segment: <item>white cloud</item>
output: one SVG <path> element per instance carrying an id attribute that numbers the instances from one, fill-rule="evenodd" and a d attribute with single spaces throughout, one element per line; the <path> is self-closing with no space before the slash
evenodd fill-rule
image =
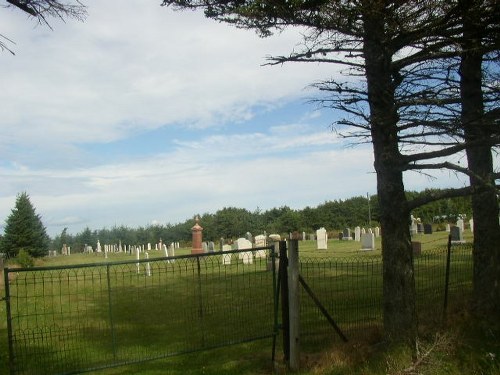
<path id="1" fill-rule="evenodd" d="M 7 217 L 14 205 L 17 192 L 27 191 L 52 236 L 67 226 L 72 234 L 88 226 L 94 229 L 122 224 L 131 226 L 183 221 L 196 213 L 213 212 L 225 206 L 265 209 L 285 205 L 295 208 L 314 206 L 328 200 L 376 192 L 371 147 L 343 148 L 340 139 L 328 128 L 334 115 L 315 110 L 302 99 L 312 93 L 304 89 L 310 83 L 336 74 L 330 65 L 292 64 L 281 66 L 262 66 L 266 55 L 287 55 L 301 39 L 299 30 L 291 30 L 264 40 L 251 31 L 240 30 L 205 19 L 200 12 L 177 12 L 140 0 L 87 0 L 89 15 L 85 23 L 69 20 L 65 23 L 53 20 L 54 31 L 36 25 L 21 13 L 0 8 L 3 21 L 0 32 L 16 41 L 16 56 L 0 54 L 2 60 L 0 100 L 0 176 L 3 188 L 0 194 L 0 222 Z M 408 174 L 408 181 L 417 186 L 424 185 L 423 180 Z M 283 112 L 294 114 L 282 119 Z M 166 128 L 179 130 L 163 133 Z"/>

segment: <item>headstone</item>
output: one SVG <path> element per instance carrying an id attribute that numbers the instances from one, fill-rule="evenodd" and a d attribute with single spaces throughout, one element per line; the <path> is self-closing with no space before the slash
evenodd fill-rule
<path id="1" fill-rule="evenodd" d="M 471 219 L 469 221 L 469 227 L 471 232 L 475 231 L 474 230 L 474 221 L 475 220 Z"/>
<path id="2" fill-rule="evenodd" d="M 424 231 L 424 227 L 422 223 L 417 223 L 417 232 L 419 233 L 423 233 Z"/>
<path id="3" fill-rule="evenodd" d="M 102 251 L 100 242 L 98 239 L 97 244 L 96 251 L 99 253 L 103 252 Z"/>
<path id="4" fill-rule="evenodd" d="M 232 255 L 231 253 L 229 254 L 223 254 L 221 260 L 222 258 L 222 263 L 223 265 L 227 265 L 231 264 L 231 259 Z M 231 245 L 228 245 L 226 244 L 222 246 L 222 252 L 228 251 L 233 249 L 232 248 Z"/>
<path id="5" fill-rule="evenodd" d="M 272 241 L 276 242 L 281 240 L 281 236 L 278 234 L 270 234 L 269 237 Z"/>
<path id="6" fill-rule="evenodd" d="M 306 233 L 304 232 L 302 232 L 302 240 L 306 240 Z"/>
<path id="7" fill-rule="evenodd" d="M 252 243 L 248 240 L 244 238 L 239 238 L 234 242 L 235 249 L 239 250 L 246 249 L 252 249 Z M 253 255 L 251 251 L 247 251 L 249 252 L 243 252 L 239 253 L 239 259 L 242 260 L 244 264 L 252 264 L 253 262 Z"/>
<path id="8" fill-rule="evenodd" d="M 150 264 L 148 261 L 146 264 L 146 274 L 147 276 L 151 276 L 151 269 Z M 146 251 L 145 255 L 146 259 L 149 259 L 149 255 Z"/>
<path id="9" fill-rule="evenodd" d="M 342 240 L 352 240 L 351 232 L 350 228 L 345 228 L 343 231 L 343 235 Z"/>
<path id="10" fill-rule="evenodd" d="M 450 231 L 451 241 L 452 244 L 461 244 L 465 243 L 464 239 L 463 238 L 463 233 L 462 229 L 458 226 L 452 226 Z"/>
<path id="11" fill-rule="evenodd" d="M 446 232 L 448 232 L 449 234 L 450 230 L 450 224 L 446 224 Z"/>
<path id="12" fill-rule="evenodd" d="M 258 235 L 254 237 L 255 243 L 255 247 L 264 247 L 267 245 L 266 242 L 266 236 L 262 235 Z M 255 253 L 255 257 L 258 258 L 265 258 L 266 256 L 266 251 L 264 250 L 257 250 Z"/>
<path id="13" fill-rule="evenodd" d="M 433 233 L 432 226 L 431 224 L 424 224 L 424 234 L 431 234 Z"/>
<path id="14" fill-rule="evenodd" d="M 202 249 L 203 253 L 207 253 L 208 251 L 208 244 L 207 242 L 203 242 L 202 245 Z"/>
<path id="15" fill-rule="evenodd" d="M 254 237 L 255 241 L 255 246 L 258 247 L 263 247 L 267 246 L 266 236 L 264 235 L 258 235 Z"/>
<path id="16" fill-rule="evenodd" d="M 175 244 L 172 242 L 170 246 L 169 251 L 170 257 L 175 257 Z M 174 263 L 175 261 L 175 259 L 170 259 L 171 263 Z"/>
<path id="17" fill-rule="evenodd" d="M 361 234 L 365 234 L 366 233 L 366 229 L 364 228 L 365 227 L 361 228 Z"/>
<path id="18" fill-rule="evenodd" d="M 361 229 L 358 225 L 356 228 L 355 226 L 354 236 L 354 240 L 359 242 L 361 239 Z"/>
<path id="19" fill-rule="evenodd" d="M 136 248 L 136 259 L 139 260 L 140 258 L 140 248 L 138 248 L 140 247 Z M 136 263 L 137 274 L 141 273 L 140 272 L 140 263 Z"/>
<path id="20" fill-rule="evenodd" d="M 411 235 L 416 235 L 418 232 L 418 227 L 416 221 L 412 221 L 412 223 L 410 227 L 410 231 Z"/>
<path id="21" fill-rule="evenodd" d="M 248 241 L 253 242 L 253 237 L 251 233 L 249 232 L 247 232 L 245 236 L 245 237 Z"/>
<path id="22" fill-rule="evenodd" d="M 368 251 L 375 250 L 375 235 L 372 233 L 366 233 L 361 236 L 361 250 Z"/>
<path id="23" fill-rule="evenodd" d="M 211 240 L 208 244 L 208 252 L 211 253 L 215 252 L 215 243 L 212 241 Z"/>
<path id="24" fill-rule="evenodd" d="M 328 235 L 326 229 L 323 227 L 322 227 L 316 231 L 317 243 L 317 248 L 318 250 L 323 249 L 327 249 L 327 245 Z"/>
<path id="25" fill-rule="evenodd" d="M 457 219 L 456 226 L 460 228 L 462 233 L 464 232 L 464 223 L 463 219 L 459 219 L 458 221 Z"/>
<path id="26" fill-rule="evenodd" d="M 379 227 L 375 227 L 375 231 L 374 233 L 376 238 L 380 237 L 380 229 Z"/>

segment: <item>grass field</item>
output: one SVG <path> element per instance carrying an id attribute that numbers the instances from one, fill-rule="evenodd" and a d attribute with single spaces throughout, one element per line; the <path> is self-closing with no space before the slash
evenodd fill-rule
<path id="1" fill-rule="evenodd" d="M 98 263 L 97 268 L 44 270 L 16 280 L 16 330 L 24 341 L 24 373 L 46 373 L 63 372 L 79 363 L 83 368 L 104 366 L 111 361 L 126 362 L 212 347 L 235 341 L 270 335 L 273 331 L 273 314 L 272 277 L 264 262 L 256 262 L 251 266 L 243 266 L 234 259 L 230 267 L 210 261 L 199 266 L 180 260 L 173 264 L 154 260 L 163 256 L 161 252 L 151 251 L 150 256 L 151 277 L 146 277 L 146 263 L 141 263 L 138 275 L 135 262 L 106 267 L 111 262 L 135 260 L 134 256 L 123 254 L 109 254 L 108 260 L 97 254 L 79 254 L 42 259 L 36 266 L 45 267 Z M 356 352 L 369 356 L 371 345 L 380 339 L 381 312 L 380 301 L 381 291 L 380 242 L 374 252 L 361 252 L 357 242 L 330 240 L 327 250 L 317 251 L 313 241 L 300 242 L 301 273 L 313 289 L 326 303 L 327 308 L 351 337 L 360 339 L 342 345 L 307 296 L 301 296 L 302 306 L 301 311 L 305 374 L 333 374 L 344 366 L 337 362 L 335 369 L 324 366 L 322 356 L 332 352 L 353 368 L 357 366 L 355 358 L 348 356 L 357 341 L 361 345 Z M 272 338 L 225 347 L 98 371 L 102 374 L 271 374 L 274 366 L 271 362 Z M 424 262 L 416 262 L 425 272 L 416 270 L 417 289 L 426 290 L 418 311 L 423 315 L 436 315 L 428 298 L 434 293 L 439 304 L 444 271 L 442 255 L 431 253 L 433 249 L 446 247 L 447 233 L 437 233 L 430 235 L 418 235 L 415 240 L 422 242 L 423 253 L 429 253 Z M 4 318 L 0 327 L 3 369 L 7 373 L 7 346 L 6 323 Z M 457 285 L 470 278 L 470 273 L 456 272 L 451 274 Z M 369 374 L 386 367 L 375 363 Z M 188 254 L 190 249 L 180 249 L 175 255 Z M 465 259 L 456 258 L 454 265 L 465 263 Z M 68 282 L 62 285 L 55 281 L 62 278 Z M 113 283 L 112 294 L 108 290 L 109 280 Z M 277 341 L 279 357 L 282 336 Z M 5 304 L 1 304 L 1 312 L 5 318 Z M 110 319 L 114 329 L 109 331 Z M 44 341 L 48 334 L 52 341 Z"/>

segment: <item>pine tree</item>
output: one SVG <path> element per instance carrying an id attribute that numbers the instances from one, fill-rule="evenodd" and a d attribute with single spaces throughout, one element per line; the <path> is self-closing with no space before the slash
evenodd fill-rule
<path id="1" fill-rule="evenodd" d="M 9 257 L 16 257 L 22 248 L 34 257 L 39 257 L 47 255 L 49 247 L 49 237 L 39 215 L 37 215 L 27 193 L 23 192 L 17 196 L 15 207 L 7 219 L 3 237 L 0 243 L 0 252 L 4 253 Z"/>

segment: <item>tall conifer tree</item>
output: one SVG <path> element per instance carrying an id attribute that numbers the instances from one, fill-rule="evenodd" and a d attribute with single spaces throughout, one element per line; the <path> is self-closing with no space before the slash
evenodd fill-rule
<path id="1" fill-rule="evenodd" d="M 27 193 L 23 192 L 17 196 L 15 207 L 7 219 L 3 237 L 0 243 L 0 252 L 6 253 L 8 257 L 16 257 L 21 249 L 26 250 L 31 256 L 36 257 L 44 256 L 48 253 L 49 243 L 50 240 L 46 232 L 46 229 L 42 223 L 40 215 L 36 214 L 35 210 Z"/>

